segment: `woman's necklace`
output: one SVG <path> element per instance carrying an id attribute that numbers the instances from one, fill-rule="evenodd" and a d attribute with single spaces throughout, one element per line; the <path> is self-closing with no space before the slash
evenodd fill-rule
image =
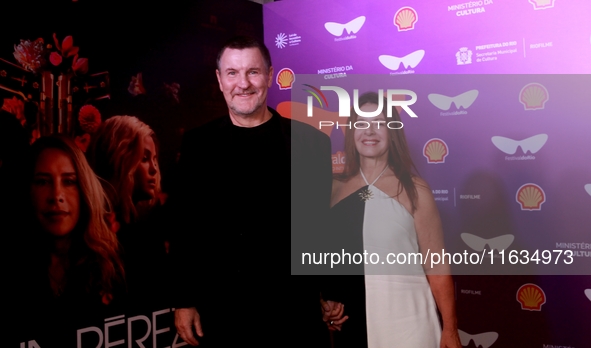
<path id="1" fill-rule="evenodd" d="M 373 198 L 373 193 L 370 189 L 369 186 L 371 186 L 375 184 L 380 178 L 384 173 L 388 167 L 388 165 L 386 165 L 386 166 L 383 170 L 371 184 L 369 184 L 361 168 L 359 168 L 360 173 L 363 179 L 368 187 L 360 192 L 359 195 L 362 201 L 366 202 L 367 201 Z"/>

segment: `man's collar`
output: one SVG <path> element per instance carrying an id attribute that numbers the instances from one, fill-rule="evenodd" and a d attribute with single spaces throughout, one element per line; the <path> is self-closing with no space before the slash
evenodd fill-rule
<path id="1" fill-rule="evenodd" d="M 265 123 L 271 119 L 274 116 L 269 107 L 266 107 L 265 113 L 264 113 L 263 117 L 255 120 L 250 118 L 239 118 L 233 117 L 231 113 L 228 113 L 231 121 L 234 126 L 246 128 L 251 128 L 259 126 Z"/>

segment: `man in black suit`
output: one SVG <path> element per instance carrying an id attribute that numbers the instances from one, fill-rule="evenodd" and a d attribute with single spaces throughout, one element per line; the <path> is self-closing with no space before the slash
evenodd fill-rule
<path id="1" fill-rule="evenodd" d="M 177 237 L 171 242 L 171 254 L 175 276 L 173 298 L 175 309 L 175 325 L 180 336 L 187 343 L 204 347 L 254 346 L 259 347 L 327 347 L 327 330 L 322 321 L 318 277 L 308 276 L 291 276 L 286 280 L 287 230 L 291 231 L 291 262 L 297 262 L 306 246 L 319 240 L 321 221 L 329 208 L 332 177 L 329 137 L 309 125 L 283 117 L 267 105 L 267 92 L 273 82 L 273 69 L 268 49 L 255 38 L 237 37 L 228 41 L 218 53 L 216 76 L 228 107 L 229 114 L 186 133 L 183 138 L 179 166 L 178 190 L 171 198 L 177 214 Z"/>

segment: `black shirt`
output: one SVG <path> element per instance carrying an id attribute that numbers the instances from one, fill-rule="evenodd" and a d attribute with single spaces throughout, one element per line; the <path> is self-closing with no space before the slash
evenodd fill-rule
<path id="1" fill-rule="evenodd" d="M 264 339 L 269 333 L 294 332 L 292 339 L 308 342 L 306 346 L 314 346 L 318 340 L 314 335 L 320 321 L 319 291 L 301 277 L 287 278 L 288 231 L 298 236 L 305 230 L 303 221 L 312 221 L 329 208 L 331 184 L 330 142 L 327 136 L 307 125 L 281 117 L 276 111 L 269 109 L 273 114 L 270 120 L 256 127 L 246 128 L 233 125 L 228 115 L 187 133 L 183 139 L 176 192 L 171 197 L 171 203 L 175 206 L 177 225 L 171 249 L 175 274 L 173 297 L 176 308 L 195 306 L 199 311 L 204 332 L 203 343 L 227 344 L 255 339 L 262 346 L 287 346 L 290 342 L 280 342 Z M 294 328 L 293 323 L 307 327 L 303 329 Z M 228 330 L 228 320 L 233 323 Z M 305 308 L 298 304 L 305 303 Z"/>

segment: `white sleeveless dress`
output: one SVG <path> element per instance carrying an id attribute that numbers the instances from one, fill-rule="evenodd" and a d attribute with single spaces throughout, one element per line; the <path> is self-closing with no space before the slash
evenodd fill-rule
<path id="1" fill-rule="evenodd" d="M 362 233 L 363 248 L 368 254 L 377 253 L 381 259 L 375 264 L 364 265 L 366 327 L 367 328 L 367 348 L 439 348 L 441 329 L 436 306 L 429 284 L 420 264 L 414 266 L 390 264 L 385 259 L 389 252 L 395 255 L 403 253 L 407 259 L 408 253 L 418 253 L 419 249 L 413 217 L 400 203 L 373 185 L 379 177 L 370 185 L 362 174 L 367 185 L 344 199 L 332 208 L 339 213 L 332 218 L 339 218 L 338 215 L 349 215 L 349 219 L 357 220 L 362 222 L 346 224 L 350 226 L 362 226 L 362 231 L 354 231 L 345 233 Z M 353 217 L 352 214 L 362 214 L 362 216 Z M 342 330 L 347 330 L 346 322 Z M 403 257 L 399 256 L 398 260 L 403 261 Z M 348 208 L 341 209 L 344 205 Z"/>

